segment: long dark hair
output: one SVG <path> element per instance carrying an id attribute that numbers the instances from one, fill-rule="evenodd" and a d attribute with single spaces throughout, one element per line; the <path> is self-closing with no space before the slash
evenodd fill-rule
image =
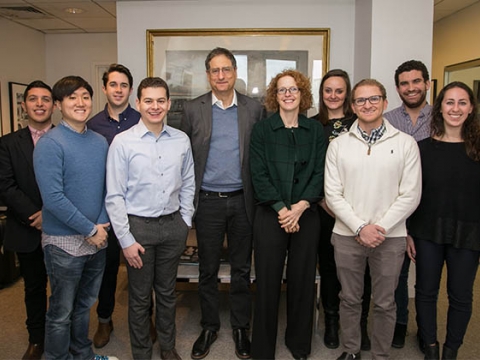
<path id="1" fill-rule="evenodd" d="M 445 133 L 445 126 L 442 111 L 442 103 L 447 91 L 454 88 L 459 88 L 464 90 L 468 94 L 469 100 L 473 108 L 472 112 L 467 117 L 462 126 L 461 133 L 462 138 L 464 141 L 467 155 L 475 161 L 480 161 L 480 124 L 477 115 L 477 104 L 476 99 L 471 88 L 462 82 L 456 81 L 446 85 L 440 92 L 435 101 L 432 112 L 431 133 L 431 137 L 442 137 Z"/>
<path id="2" fill-rule="evenodd" d="M 317 119 L 323 124 L 326 125 L 329 119 L 328 116 L 328 109 L 324 103 L 323 94 L 324 84 L 326 80 L 332 77 L 339 77 L 343 79 L 346 85 L 346 95 L 343 107 L 344 116 L 347 118 L 351 117 L 353 115 L 353 111 L 351 107 L 351 85 L 350 80 L 348 74 L 344 70 L 338 69 L 334 69 L 329 71 L 328 71 L 322 79 L 320 86 L 319 93 L 319 111 Z"/>

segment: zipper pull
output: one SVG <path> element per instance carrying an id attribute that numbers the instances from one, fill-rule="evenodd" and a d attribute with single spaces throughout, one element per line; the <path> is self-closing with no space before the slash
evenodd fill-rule
<path id="1" fill-rule="evenodd" d="M 370 155 L 371 151 L 371 144 L 368 144 L 368 148 L 367 155 Z"/>

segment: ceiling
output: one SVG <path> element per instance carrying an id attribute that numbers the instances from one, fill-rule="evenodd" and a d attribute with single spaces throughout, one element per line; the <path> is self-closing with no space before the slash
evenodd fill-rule
<path id="1" fill-rule="evenodd" d="M 0 17 L 2 17 L 46 34 L 71 33 L 95 33 L 116 32 L 116 1 L 108 0 L 76 0 L 72 1 L 62 0 L 0 0 Z M 434 21 L 438 21 L 459 11 L 475 3 L 480 1 L 480 0 L 434 0 Z M 70 13 L 65 10 L 70 8 Z"/>

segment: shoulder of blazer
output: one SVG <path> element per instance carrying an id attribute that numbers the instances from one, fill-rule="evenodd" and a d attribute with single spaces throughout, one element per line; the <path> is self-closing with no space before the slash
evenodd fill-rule
<path id="1" fill-rule="evenodd" d="M 1 140 L 4 144 L 4 146 L 11 146 L 16 143 L 22 143 L 30 141 L 33 149 L 33 140 L 31 140 L 31 136 L 30 131 L 28 127 L 25 128 L 16 131 L 12 133 L 7 134 L 1 137 Z"/>
<path id="2" fill-rule="evenodd" d="M 197 106 L 200 104 L 211 104 L 212 94 L 211 90 L 210 92 L 204 94 L 197 97 L 187 102 L 187 104 L 193 106 Z"/>

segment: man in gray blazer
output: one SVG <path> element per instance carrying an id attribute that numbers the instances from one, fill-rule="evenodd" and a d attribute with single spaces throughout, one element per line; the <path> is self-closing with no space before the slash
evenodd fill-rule
<path id="1" fill-rule="evenodd" d="M 250 342 L 247 335 L 251 314 L 251 297 L 249 289 L 252 245 L 253 195 L 249 166 L 249 146 L 251 130 L 255 122 L 263 117 L 263 108 L 260 103 L 235 91 L 234 87 L 237 76 L 237 69 L 235 57 L 228 49 L 216 48 L 208 54 L 205 62 L 207 78 L 212 91 L 184 104 L 184 110 L 180 128 L 190 137 L 194 159 L 196 184 L 195 203 L 196 209 L 195 222 L 199 255 L 199 292 L 202 315 L 201 323 L 202 333 L 194 344 L 191 355 L 192 359 L 201 359 L 208 355 L 211 344 L 217 339 L 217 333 L 220 328 L 218 287 L 217 280 L 222 246 L 226 233 L 231 274 L 230 298 L 231 314 L 230 318 L 237 356 L 242 359 L 250 358 Z"/>

